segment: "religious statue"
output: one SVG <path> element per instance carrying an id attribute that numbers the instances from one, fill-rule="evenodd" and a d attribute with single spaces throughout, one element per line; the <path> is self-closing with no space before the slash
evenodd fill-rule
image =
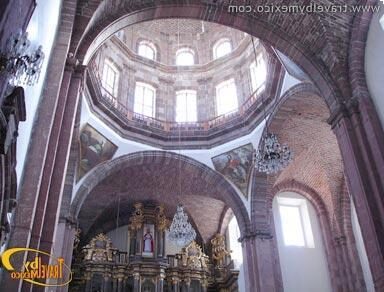
<path id="1" fill-rule="evenodd" d="M 230 255 L 230 251 L 227 251 L 225 242 L 225 238 L 224 235 L 218 234 L 216 234 L 214 238 L 211 240 L 212 248 L 212 256 L 215 261 L 216 259 L 217 266 L 224 266 L 225 262 L 224 262 L 226 255 Z"/>
<path id="2" fill-rule="evenodd" d="M 143 237 L 143 252 L 149 253 L 153 253 L 154 244 L 153 243 L 153 237 L 151 233 L 150 228 L 148 228 L 147 227 L 146 232 Z"/>

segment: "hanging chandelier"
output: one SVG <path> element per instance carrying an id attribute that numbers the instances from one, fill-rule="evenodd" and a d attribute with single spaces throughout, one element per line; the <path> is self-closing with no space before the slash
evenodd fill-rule
<path id="1" fill-rule="evenodd" d="M 273 174 L 278 172 L 286 167 L 292 161 L 293 155 L 289 148 L 286 144 L 281 145 L 278 140 L 277 135 L 267 132 L 263 139 L 262 143 L 262 147 L 257 150 L 255 156 L 255 167 L 261 172 L 269 174 Z"/>
<path id="2" fill-rule="evenodd" d="M 280 144 L 276 135 L 269 132 L 268 126 L 268 122 L 266 122 L 266 129 L 261 142 L 259 149 L 255 152 L 254 157 L 254 164 L 256 169 L 260 172 L 268 174 L 274 174 L 280 171 L 286 167 L 292 161 L 293 155 L 289 147 L 285 144 Z M 268 120 L 267 119 L 266 105 L 262 95 L 262 105 L 264 109 L 264 120 Z M 255 59 L 257 65 L 257 57 L 256 50 L 253 37 L 251 38 L 252 42 Z M 272 108 L 272 110 L 276 107 L 276 103 Z"/>
<path id="3" fill-rule="evenodd" d="M 177 210 L 172 221 L 172 223 L 169 229 L 168 239 L 176 244 L 177 246 L 184 247 L 193 241 L 196 237 L 196 233 L 193 227 L 188 221 L 188 215 L 184 211 L 183 207 L 181 204 L 177 206 Z"/>
<path id="4" fill-rule="evenodd" d="M 44 60 L 44 54 L 42 50 L 42 46 L 39 46 L 36 50 L 29 52 L 30 42 L 28 39 L 28 34 L 19 32 L 19 33 L 11 36 L 7 43 L 5 52 L 0 52 L 0 72 L 8 74 L 11 76 L 9 83 L 12 85 L 26 85 L 31 86 L 37 83 L 41 72 L 41 68 Z"/>
<path id="5" fill-rule="evenodd" d="M 192 226 L 188 221 L 188 215 L 184 211 L 183 205 L 179 204 L 171 224 L 168 235 L 168 239 L 175 244 L 180 247 L 184 247 L 193 241 L 196 237 L 196 232 Z M 181 128 L 179 123 L 179 154 L 178 173 L 179 195 L 181 196 L 182 191 L 181 182 Z M 179 19 L 177 23 L 178 32 L 177 41 L 177 45 L 179 48 L 180 36 Z"/>

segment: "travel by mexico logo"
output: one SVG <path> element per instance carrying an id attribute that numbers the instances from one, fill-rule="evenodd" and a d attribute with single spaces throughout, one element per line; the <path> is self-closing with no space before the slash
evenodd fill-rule
<path id="1" fill-rule="evenodd" d="M 66 286 L 72 281 L 72 273 L 69 266 L 65 264 L 63 257 L 56 257 L 48 253 L 34 249 L 26 248 L 10 248 L 1 254 L 2 267 L 9 272 L 12 279 L 17 280 L 22 280 L 30 283 L 36 285 L 48 287 Z M 13 257 L 24 256 L 24 252 L 32 252 L 34 255 L 31 260 L 24 261 L 22 265 L 18 267 L 12 262 Z"/>

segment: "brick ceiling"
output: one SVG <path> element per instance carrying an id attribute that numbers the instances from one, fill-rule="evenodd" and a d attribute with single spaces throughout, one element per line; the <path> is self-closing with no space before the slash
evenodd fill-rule
<path id="1" fill-rule="evenodd" d="M 170 164 L 144 165 L 126 168 L 106 178 L 93 189 L 83 204 L 78 219 L 85 238 L 90 238 L 97 233 L 106 232 L 116 228 L 116 222 L 118 206 L 120 203 L 120 225 L 129 223 L 129 218 L 133 210 L 132 207 L 135 202 L 142 202 L 146 204 L 155 206 L 161 203 L 165 206 L 167 217 L 171 220 L 176 209 L 177 204 L 182 203 L 185 207 L 200 235 L 203 240 L 207 241 L 220 230 L 221 218 L 227 210 L 224 202 L 213 197 L 219 197 L 218 189 L 206 182 L 194 169 L 181 167 L 181 194 L 179 187 L 179 170 L 177 160 Z"/>

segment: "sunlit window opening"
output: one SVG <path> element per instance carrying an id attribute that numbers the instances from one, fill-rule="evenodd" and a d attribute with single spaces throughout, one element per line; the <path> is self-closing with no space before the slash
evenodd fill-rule
<path id="1" fill-rule="evenodd" d="M 156 94 L 155 88 L 148 84 L 140 82 L 137 82 L 136 85 L 135 91 L 134 112 L 148 117 L 155 117 L 155 92 Z"/>
<path id="2" fill-rule="evenodd" d="M 307 206 L 306 201 L 302 199 L 287 198 L 279 197 L 278 200 L 279 212 L 281 223 L 284 242 L 285 246 L 294 246 L 303 247 L 314 248 L 314 243 L 312 230 Z"/>
<path id="3" fill-rule="evenodd" d="M 251 84 L 252 92 L 256 92 L 259 93 L 265 89 L 266 73 L 267 75 L 266 65 L 264 59 L 262 55 L 259 55 L 257 58 L 250 66 Z"/>
<path id="4" fill-rule="evenodd" d="M 151 60 L 155 60 L 156 56 L 156 50 L 155 46 L 151 43 L 146 41 L 141 41 L 138 47 L 138 54 L 143 57 Z"/>
<path id="5" fill-rule="evenodd" d="M 237 240 L 241 237 L 240 234 L 240 230 L 238 224 L 238 223 L 235 217 L 233 217 L 230 222 L 228 226 L 229 239 L 229 243 L 230 247 L 228 248 L 232 251 L 231 253 L 231 257 L 234 263 L 235 267 L 235 268 L 239 268 L 243 262 L 242 250 L 241 243 Z"/>
<path id="6" fill-rule="evenodd" d="M 118 93 L 118 88 L 119 72 L 115 65 L 110 61 L 109 60 L 105 60 L 103 69 L 102 80 L 102 85 L 104 92 L 113 97 L 116 97 Z"/>
<path id="7" fill-rule="evenodd" d="M 231 43 L 229 39 L 221 39 L 214 45 L 213 50 L 214 59 L 216 59 L 224 56 L 228 54 L 232 51 L 232 48 Z"/>
<path id="8" fill-rule="evenodd" d="M 176 122 L 196 122 L 197 120 L 197 110 L 196 91 L 188 90 L 184 90 L 182 91 L 178 91 L 176 94 Z"/>
<path id="9" fill-rule="evenodd" d="M 216 86 L 216 96 L 217 110 L 217 114 L 218 116 L 233 112 L 238 110 L 238 101 L 236 87 L 234 79 L 230 79 L 228 80 L 223 82 Z"/>
<path id="10" fill-rule="evenodd" d="M 380 19 L 380 23 L 383 30 L 384 30 L 384 15 L 382 15 Z"/>
<path id="11" fill-rule="evenodd" d="M 195 63 L 193 50 L 192 50 L 188 48 L 181 48 L 183 49 L 179 49 L 176 54 L 176 65 L 181 66 L 187 66 L 194 65 Z"/>

